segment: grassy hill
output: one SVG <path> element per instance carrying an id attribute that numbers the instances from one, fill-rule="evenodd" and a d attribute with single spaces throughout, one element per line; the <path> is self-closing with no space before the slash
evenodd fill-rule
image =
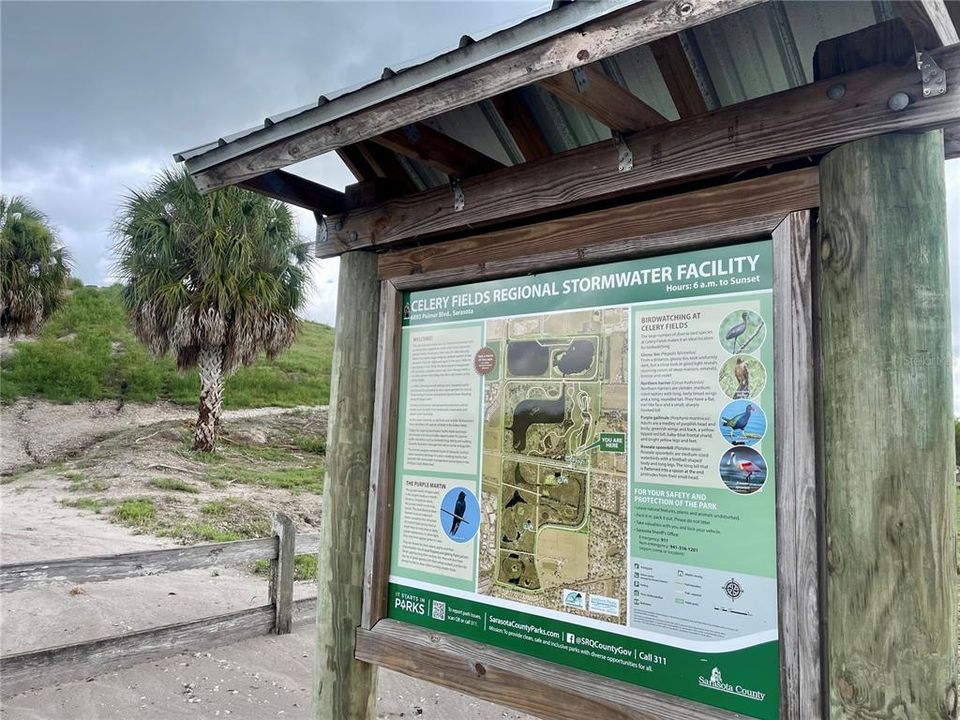
<path id="1" fill-rule="evenodd" d="M 191 405 L 198 403 L 199 383 L 196 371 L 179 374 L 171 357 L 155 360 L 136 339 L 128 325 L 121 302 L 119 287 L 104 288 L 82 287 L 73 292 L 63 309 L 51 318 L 35 341 L 18 343 L 16 352 L 0 361 L 0 399 L 9 402 L 21 397 L 34 397 L 64 403 L 86 400 L 113 399 L 147 403 L 164 400 Z M 273 406 L 318 405 L 328 403 L 334 332 L 331 327 L 305 321 L 293 347 L 274 361 L 262 359 L 252 366 L 240 369 L 226 381 L 224 404 L 227 408 Z"/>

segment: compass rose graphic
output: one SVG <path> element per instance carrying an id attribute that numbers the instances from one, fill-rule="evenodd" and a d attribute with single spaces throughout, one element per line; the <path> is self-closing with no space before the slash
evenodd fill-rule
<path id="1" fill-rule="evenodd" d="M 736 579 L 732 578 L 723 585 L 723 589 L 727 596 L 732 600 L 738 599 L 743 593 L 743 589 L 739 582 Z"/>

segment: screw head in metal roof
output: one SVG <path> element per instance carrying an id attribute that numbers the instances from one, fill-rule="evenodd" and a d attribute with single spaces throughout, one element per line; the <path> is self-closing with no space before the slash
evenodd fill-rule
<path id="1" fill-rule="evenodd" d="M 694 8 L 694 3 L 687 1 L 680 3 L 677 8 L 678 14 L 682 17 L 688 16 L 693 12 Z"/>
<path id="2" fill-rule="evenodd" d="M 910 102 L 909 96 L 903 92 L 897 92 L 888 99 L 887 107 L 891 110 L 896 111 L 900 111 L 906 108 Z"/>
<path id="3" fill-rule="evenodd" d="M 844 83 L 837 83 L 830 86 L 827 91 L 827 97 L 833 100 L 838 100 L 844 96 L 846 91 L 846 87 Z"/>

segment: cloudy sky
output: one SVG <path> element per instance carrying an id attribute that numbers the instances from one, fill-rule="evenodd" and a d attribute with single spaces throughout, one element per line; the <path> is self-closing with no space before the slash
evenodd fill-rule
<path id="1" fill-rule="evenodd" d="M 317 95 L 377 78 L 384 66 L 395 66 L 451 48 L 464 33 L 479 37 L 549 7 L 551 1 L 443 3 L 389 2 L 18 2 L 2 0 L 0 14 L 0 192 L 26 195 L 50 216 L 73 255 L 76 274 L 89 284 L 109 283 L 111 263 L 109 228 L 123 190 L 144 185 L 162 166 L 172 164 L 172 153 L 263 122 L 263 117 L 316 101 Z M 947 163 L 953 284 L 955 407 L 960 413 L 960 159 Z M 323 261 L 315 271 L 316 286 L 305 314 L 313 320 L 333 322 L 337 261 Z M 334 153 L 311 161 L 300 172 L 339 189 L 353 179 Z M 312 238 L 315 228 L 311 215 L 299 213 L 301 233 Z"/>

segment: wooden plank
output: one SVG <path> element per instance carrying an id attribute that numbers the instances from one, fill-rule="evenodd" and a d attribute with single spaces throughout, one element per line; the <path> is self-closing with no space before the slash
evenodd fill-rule
<path id="1" fill-rule="evenodd" d="M 319 542 L 320 538 L 320 533 L 311 533 L 307 534 L 296 534 L 295 549 L 296 555 L 314 554 L 318 552 L 320 546 Z"/>
<path id="2" fill-rule="evenodd" d="M 344 211 L 344 193 L 283 170 L 275 170 L 263 175 L 247 179 L 240 184 L 245 188 L 278 200 L 324 214 L 336 214 Z"/>
<path id="3" fill-rule="evenodd" d="M 567 208 L 655 186 L 822 153 L 839 144 L 880 133 L 948 126 L 960 122 L 960 45 L 932 52 L 947 75 L 947 94 L 920 100 L 917 68 L 876 66 L 629 135 L 627 141 L 634 158 L 634 170 L 619 173 L 614 143 L 604 142 L 461 182 L 466 207 L 455 213 L 450 189 L 443 188 L 353 211 L 318 251 L 321 257 L 333 256 L 353 248 L 382 247 L 545 212 L 562 206 Z M 888 108 L 889 97 L 902 91 L 914 98 L 907 109 L 899 112 Z M 827 89 L 838 82 L 845 85 L 845 95 L 835 100 L 828 97 Z"/>
<path id="4" fill-rule="evenodd" d="M 356 145 L 340 147 L 336 151 L 337 154 L 357 180 L 359 182 L 363 182 L 375 179 L 377 175 L 361 153 Z"/>
<path id="5" fill-rule="evenodd" d="M 122 635 L 6 656 L 0 659 L 3 672 L 0 678 L 0 695 L 4 697 L 69 681 L 88 679 L 104 673 L 133 666 L 140 663 L 188 652 L 207 650 L 269 633 L 273 623 L 273 607 L 266 605 L 185 623 L 173 624 Z M 313 618 L 317 598 L 305 598 L 292 603 L 293 619 L 298 622 Z"/>
<path id="6" fill-rule="evenodd" d="M 373 142 L 401 155 L 417 160 L 447 175 L 462 177 L 493 171 L 504 167 L 502 163 L 422 123 L 417 123 L 371 138 Z"/>
<path id="7" fill-rule="evenodd" d="M 7 656 L 1 659 L 3 671 L 0 689 L 4 697 L 26 691 L 73 680 L 85 679 L 140 663 L 185 652 L 205 650 L 269 633 L 273 627 L 274 613 L 272 604 L 202 619 L 191 622 L 168 625 L 123 635 Z"/>
<path id="8" fill-rule="evenodd" d="M 817 256 L 823 463 L 826 504 L 826 601 L 829 703 L 831 720 L 853 720 L 867 717 L 946 718 L 955 716 L 957 705 L 956 529 L 950 363 L 950 310 L 942 133 L 892 134 L 844 145 L 826 156 L 821 163 L 821 242 Z"/>
<path id="9" fill-rule="evenodd" d="M 683 118 L 706 113 L 708 108 L 687 56 L 678 35 L 673 35 L 650 43 L 650 48 L 679 115 Z"/>
<path id="10" fill-rule="evenodd" d="M 960 42 L 960 37 L 952 19 L 945 0 L 901 0 L 892 4 L 895 11 L 906 23 L 919 50 L 930 50 Z"/>
<path id="11" fill-rule="evenodd" d="M 691 2 L 687 0 L 652 0 L 603 18 L 518 51 L 513 52 L 452 77 L 443 79 L 421 89 L 383 102 L 334 121 L 319 125 L 296 135 L 253 150 L 238 157 L 226 159 L 236 148 L 228 145 L 187 161 L 187 166 L 200 190 L 205 192 L 238 182 L 383 133 L 550 77 L 757 4 L 763 0 L 714 0 L 710 2 Z M 208 164 L 221 156 L 225 159 L 212 167 Z"/>
<path id="12" fill-rule="evenodd" d="M 365 252 L 346 253 L 340 261 L 333 371 L 330 394 L 325 478 L 322 501 L 323 510 L 317 577 L 318 596 L 325 600 L 318 604 L 316 654 L 313 693 L 316 718 L 375 718 L 376 676 L 373 667 L 353 660 L 354 630 L 362 622 L 365 548 L 377 357 L 376 341 L 380 305 L 376 255 Z"/>
<path id="13" fill-rule="evenodd" d="M 551 155 L 550 149 L 544 136 L 524 102 L 520 90 L 512 90 L 500 95 L 494 96 L 491 100 L 501 119 L 513 138 L 525 161 L 529 161 L 541 159 Z"/>
<path id="14" fill-rule="evenodd" d="M 398 363 L 400 339 L 401 295 L 391 281 L 382 281 L 381 286 L 381 300 L 377 354 L 376 387 L 369 487 L 364 567 L 364 583 L 361 627 L 370 629 L 386 614 L 387 588 L 389 573 L 392 525 L 396 444 L 395 422 L 399 396 Z"/>
<path id="15" fill-rule="evenodd" d="M 956 126 L 944 129 L 944 151 L 946 160 L 960 157 L 960 126 Z"/>
<path id="16" fill-rule="evenodd" d="M 275 634 L 290 634 L 292 624 L 292 611 L 296 530 L 292 520 L 284 513 L 276 513 L 273 519 L 272 530 L 278 544 L 278 556 L 270 563 L 269 599 L 275 613 L 274 629 Z"/>
<path id="17" fill-rule="evenodd" d="M 789 214 L 773 232 L 774 254 L 774 320 L 775 410 L 777 486 L 778 570 L 781 665 L 781 719 L 786 720 L 818 720 L 824 716 L 820 678 L 821 654 L 819 599 L 819 511 L 815 462 L 813 348 L 812 270 L 810 212 L 802 211 Z"/>
<path id="18" fill-rule="evenodd" d="M 587 258 L 600 259 L 590 246 L 613 241 L 625 257 L 670 250 L 670 237 L 684 230 L 733 222 L 749 217 L 772 217 L 775 223 L 792 211 L 815 207 L 819 202 L 818 172 L 816 168 L 802 170 L 728 184 L 514 228 L 474 235 L 466 238 L 386 253 L 380 256 L 380 277 L 393 279 L 440 272 L 461 273 L 464 280 L 491 276 L 493 272 L 505 273 L 514 267 L 523 273 L 522 262 L 541 268 L 544 256 L 563 257 L 572 264 Z M 759 234 L 771 229 L 765 223 Z"/>
<path id="19" fill-rule="evenodd" d="M 589 673 L 385 618 L 371 630 L 357 629 L 357 659 L 379 665 L 487 700 L 553 720 L 582 720 L 589 717 L 611 720 L 731 720 L 740 716 Z"/>
<path id="20" fill-rule="evenodd" d="M 0 593 L 31 588 L 38 584 L 57 583 L 79 584 L 158 574 L 221 565 L 239 564 L 277 557 L 277 538 L 269 537 L 226 543 L 200 545 L 113 555 L 84 557 L 51 561 L 0 566 Z"/>
<path id="21" fill-rule="evenodd" d="M 816 47 L 813 62 L 815 80 L 821 80 L 882 64 L 906 64 L 914 62 L 915 52 L 914 41 L 907 26 L 901 18 L 895 18 L 876 25 L 866 27 L 850 33 L 821 41 Z"/>
<path id="22" fill-rule="evenodd" d="M 667 122 L 665 117 L 607 76 L 598 64 L 591 64 L 579 69 L 583 78 L 581 87 L 578 86 L 573 72 L 564 73 L 548 78 L 540 83 L 546 89 L 569 104 L 594 118 L 611 129 L 623 133 L 635 131 Z"/>

